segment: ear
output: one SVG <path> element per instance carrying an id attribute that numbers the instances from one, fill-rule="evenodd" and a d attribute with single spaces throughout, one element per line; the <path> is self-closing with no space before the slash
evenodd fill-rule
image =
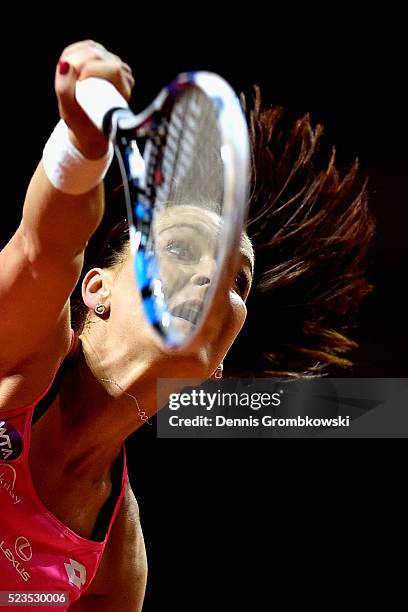
<path id="1" fill-rule="evenodd" d="M 111 294 L 110 285 L 110 278 L 109 274 L 106 270 L 99 268 L 94 268 L 88 271 L 82 282 L 82 297 L 84 302 L 88 308 L 93 311 L 98 304 L 104 304 L 109 311 L 109 303 Z"/>

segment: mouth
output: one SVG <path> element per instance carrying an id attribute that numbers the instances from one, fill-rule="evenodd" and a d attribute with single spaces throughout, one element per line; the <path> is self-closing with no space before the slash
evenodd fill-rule
<path id="1" fill-rule="evenodd" d="M 196 325 L 202 312 L 203 305 L 202 301 L 193 300 L 191 301 L 187 301 L 177 305 L 170 312 L 171 316 L 183 319 L 189 322 L 194 325 Z"/>

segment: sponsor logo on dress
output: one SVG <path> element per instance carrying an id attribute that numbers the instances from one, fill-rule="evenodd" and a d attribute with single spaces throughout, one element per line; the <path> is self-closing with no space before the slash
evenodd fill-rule
<path id="1" fill-rule="evenodd" d="M 5 421 L 0 421 L 0 459 L 3 461 L 11 461 L 16 459 L 20 456 L 23 447 L 21 435 L 13 426 Z"/>
<path id="2" fill-rule="evenodd" d="M 32 550 L 31 544 L 23 535 L 17 538 L 15 545 L 15 550 L 17 554 L 23 561 L 27 562 L 31 560 L 33 555 Z"/>
<path id="3" fill-rule="evenodd" d="M 27 569 L 22 566 L 19 560 L 5 542 L 5 540 L 1 538 L 0 545 L 0 550 L 15 570 L 25 582 L 29 581 L 31 577 Z M 28 552 L 28 549 L 25 546 L 22 550 L 26 556 Z M 27 543 L 29 544 L 28 540 L 22 536 L 25 545 Z M 17 538 L 15 545 L 16 550 L 17 548 L 17 543 L 21 538 Z M 31 552 L 31 544 L 30 547 Z"/>
<path id="4" fill-rule="evenodd" d="M 15 488 L 17 477 L 16 470 L 12 465 L 4 463 L 0 463 L 0 487 L 4 488 L 13 501 L 15 505 L 19 504 L 21 502 L 21 498 L 16 494 Z"/>
<path id="5" fill-rule="evenodd" d="M 79 589 L 85 584 L 86 580 L 86 570 L 85 566 L 74 560 L 70 559 L 68 563 L 64 563 L 65 568 L 68 576 L 69 582 L 75 586 Z"/>

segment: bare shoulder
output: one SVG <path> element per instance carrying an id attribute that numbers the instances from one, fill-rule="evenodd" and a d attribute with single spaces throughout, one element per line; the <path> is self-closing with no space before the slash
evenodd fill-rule
<path id="1" fill-rule="evenodd" d="M 0 413 L 26 405 L 35 400 L 47 387 L 50 383 L 58 365 L 68 352 L 71 340 L 69 309 L 68 303 L 59 320 L 49 334 L 37 348 L 34 352 L 27 354 L 24 359 L 15 362 L 9 354 L 8 345 L 3 345 L 0 354 Z"/>
<path id="2" fill-rule="evenodd" d="M 109 600 L 114 609 L 124 609 L 141 610 L 145 592 L 147 576 L 147 561 L 144 540 L 140 522 L 139 507 L 130 485 L 128 483 L 122 503 L 110 534 L 101 563 L 96 576 L 86 593 L 86 597 L 98 596 Z"/>
<path id="3" fill-rule="evenodd" d="M 22 223 L 10 240 L 0 252 L 0 310 L 1 314 L 0 337 L 0 374 L 7 372 L 8 368 L 17 366 L 33 355 L 48 342 L 50 337 L 55 337 L 69 316 L 68 301 L 81 272 L 83 261 L 83 251 L 76 254 L 67 254 L 62 245 L 46 244 L 33 246 L 34 238 L 24 229 Z M 65 221 L 65 225 L 73 225 Z"/>

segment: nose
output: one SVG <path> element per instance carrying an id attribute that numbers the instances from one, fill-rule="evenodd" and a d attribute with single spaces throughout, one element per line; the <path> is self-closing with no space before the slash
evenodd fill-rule
<path id="1" fill-rule="evenodd" d="M 191 277 L 190 281 L 193 285 L 200 286 L 210 284 L 212 278 L 215 272 L 216 266 L 216 261 L 212 258 L 205 257 L 207 258 L 202 258 L 196 267 L 195 273 Z"/>

